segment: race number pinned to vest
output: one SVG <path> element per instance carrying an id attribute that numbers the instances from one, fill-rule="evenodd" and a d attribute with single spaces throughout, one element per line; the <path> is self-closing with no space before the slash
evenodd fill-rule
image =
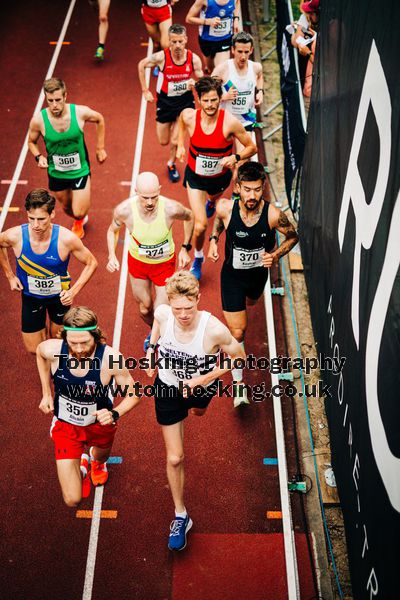
<path id="1" fill-rule="evenodd" d="M 254 91 L 238 91 L 238 94 L 235 99 L 231 101 L 231 112 L 235 115 L 239 115 L 247 113 L 253 106 L 254 95 Z"/>
<path id="2" fill-rule="evenodd" d="M 57 171 L 65 172 L 77 170 L 81 169 L 81 162 L 80 157 L 78 152 L 74 152 L 66 155 L 60 155 L 54 154 L 53 157 L 54 166 Z"/>
<path id="3" fill-rule="evenodd" d="M 173 82 L 172 81 L 168 82 L 168 91 L 167 95 L 170 97 L 174 97 L 182 95 L 188 91 L 188 82 L 186 81 L 177 81 Z"/>
<path id="4" fill-rule="evenodd" d="M 231 19 L 229 18 L 223 18 L 218 25 L 212 26 L 210 26 L 210 36 L 217 37 L 224 37 L 229 35 L 231 27 Z"/>
<path id="5" fill-rule="evenodd" d="M 212 176 L 217 175 L 223 171 L 223 167 L 221 163 L 223 157 L 210 156 L 199 154 L 196 158 L 196 163 L 195 170 L 196 174 L 206 176 Z"/>
<path id="6" fill-rule="evenodd" d="M 60 276 L 56 275 L 52 277 L 38 277 L 29 275 L 27 276 L 29 293 L 45 297 L 60 294 L 62 289 Z"/>
<path id="7" fill-rule="evenodd" d="M 167 5 L 167 0 L 148 0 L 147 3 L 149 7 L 155 8 L 159 8 L 163 7 Z"/>
<path id="8" fill-rule="evenodd" d="M 75 399 L 73 399 L 60 395 L 58 399 L 59 408 L 58 413 L 58 418 L 71 424 L 79 426 L 87 426 L 96 422 L 96 417 L 94 414 L 97 409 L 97 405 L 96 402 L 90 403 L 82 403 Z"/>
<path id="9" fill-rule="evenodd" d="M 258 249 L 251 250 L 233 247 L 233 259 L 232 264 L 234 269 L 250 269 L 262 266 L 262 256 L 265 252 L 265 249 L 263 247 Z"/>
<path id="10" fill-rule="evenodd" d="M 139 255 L 151 260 L 151 259 L 156 260 L 167 258 L 170 256 L 170 249 L 169 240 L 164 241 L 154 245 L 144 245 L 142 244 L 138 245 L 138 251 Z"/>

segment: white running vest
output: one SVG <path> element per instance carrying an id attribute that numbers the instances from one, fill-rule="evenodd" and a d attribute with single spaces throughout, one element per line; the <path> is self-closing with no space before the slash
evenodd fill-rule
<path id="1" fill-rule="evenodd" d="M 206 311 L 201 311 L 201 318 L 193 338 L 189 343 L 182 343 L 177 340 L 174 334 L 174 327 L 175 319 L 173 315 L 171 307 L 168 307 L 169 311 L 166 328 L 164 333 L 159 339 L 158 357 L 161 359 L 158 371 L 158 375 L 162 382 L 168 385 L 179 387 L 179 382 L 199 376 L 209 372 L 214 368 L 219 353 L 206 355 L 204 349 L 204 335 L 207 324 L 210 317 L 210 313 Z M 211 357 L 207 361 L 206 357 Z"/>
<path id="2" fill-rule="evenodd" d="M 234 59 L 227 60 L 228 68 L 228 78 L 223 87 L 227 92 L 233 86 L 238 90 L 238 94 L 234 101 L 226 101 L 221 104 L 221 107 L 226 109 L 239 119 L 244 126 L 252 124 L 256 121 L 255 99 L 256 77 L 254 70 L 254 62 L 249 59 L 247 73 L 240 77 L 234 65 Z"/>

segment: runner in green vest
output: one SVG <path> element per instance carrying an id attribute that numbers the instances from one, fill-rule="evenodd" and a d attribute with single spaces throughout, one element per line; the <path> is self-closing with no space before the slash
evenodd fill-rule
<path id="1" fill-rule="evenodd" d="M 74 219 L 72 230 L 81 239 L 84 235 L 84 226 L 88 219 L 87 214 L 90 207 L 90 163 L 84 139 L 83 129 L 86 122 L 95 123 L 97 128 L 97 137 L 96 158 L 100 164 L 104 162 L 107 156 L 104 146 L 105 130 L 104 116 L 86 106 L 66 103 L 67 92 L 65 84 L 61 79 L 52 78 L 44 81 L 44 88 L 45 96 L 48 106 L 35 115 L 30 122 L 28 141 L 28 146 L 40 168 L 48 170 L 49 188 L 61 203 L 66 213 Z M 47 158 L 40 153 L 38 141 L 42 135 L 46 146 Z"/>

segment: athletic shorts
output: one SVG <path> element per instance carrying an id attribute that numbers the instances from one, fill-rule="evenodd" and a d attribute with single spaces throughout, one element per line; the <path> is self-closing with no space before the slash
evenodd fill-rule
<path id="1" fill-rule="evenodd" d="M 85 446 L 89 447 L 94 446 L 104 449 L 111 448 L 118 425 L 102 425 L 97 422 L 87 426 L 79 426 L 67 423 L 54 416 L 50 430 L 50 434 L 55 446 L 55 460 L 68 459 L 81 459 L 81 454 L 85 451 Z"/>
<path id="2" fill-rule="evenodd" d="M 175 270 L 175 256 L 163 263 L 153 264 L 145 263 L 136 259 L 128 251 L 128 270 L 131 276 L 135 278 L 144 280 L 148 279 L 153 282 L 157 286 L 165 286 L 165 280 L 172 276 Z"/>
<path id="3" fill-rule="evenodd" d="M 22 296 L 21 330 L 25 333 L 35 333 L 42 330 L 46 327 L 46 314 L 48 313 L 50 321 L 58 325 L 62 324 L 65 313 L 69 310 L 70 306 L 64 306 L 61 302 L 59 296 L 57 296 L 50 298 L 36 298 L 23 293 Z"/>
<path id="4" fill-rule="evenodd" d="M 206 177 L 198 175 L 191 170 L 189 166 L 186 166 L 183 184 L 185 188 L 188 184 L 190 188 L 205 191 L 211 196 L 221 194 L 229 187 L 232 177 L 232 171 L 228 169 L 224 174 L 212 177 Z"/>
<path id="5" fill-rule="evenodd" d="M 187 108 L 195 108 L 194 97 L 191 91 L 180 96 L 178 102 L 176 98 L 172 99 L 168 99 L 168 96 L 159 94 L 157 98 L 156 121 L 162 123 L 172 123 L 176 121 L 183 110 Z"/>
<path id="6" fill-rule="evenodd" d="M 157 422 L 161 425 L 172 425 L 183 420 L 188 416 L 188 412 L 190 408 L 199 408 L 203 409 L 207 408 L 213 398 L 216 394 L 218 389 L 218 383 L 217 379 L 206 388 L 205 387 L 200 395 L 192 395 L 187 398 L 183 397 L 175 386 L 170 386 L 166 384 L 157 376 L 154 382 L 155 394 L 155 406 Z"/>
<path id="7" fill-rule="evenodd" d="M 167 5 L 163 7 L 159 8 L 148 7 L 147 5 L 142 5 L 141 12 L 144 22 L 150 25 L 158 24 L 162 22 L 172 18 L 172 10 L 171 5 Z"/>
<path id="8" fill-rule="evenodd" d="M 232 36 L 229 37 L 222 40 L 216 41 L 209 41 L 203 39 L 199 36 L 198 40 L 200 48 L 204 56 L 214 58 L 217 53 L 229 51 L 231 47 L 232 43 Z"/>
<path id="9" fill-rule="evenodd" d="M 49 185 L 49 190 L 55 192 L 59 191 L 63 191 L 67 189 L 76 190 L 82 190 L 86 188 L 87 181 L 90 174 L 76 178 L 72 179 L 58 178 L 53 177 L 49 175 L 48 177 Z"/>
<path id="10" fill-rule="evenodd" d="M 268 278 L 269 269 L 261 267 L 245 270 L 234 269 L 224 264 L 221 271 L 220 282 L 221 280 L 221 293 L 223 310 L 227 312 L 238 312 L 246 309 L 246 298 L 257 301 L 262 294 Z"/>

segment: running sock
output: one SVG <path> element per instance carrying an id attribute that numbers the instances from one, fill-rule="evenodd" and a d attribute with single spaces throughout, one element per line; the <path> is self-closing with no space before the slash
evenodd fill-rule
<path id="1" fill-rule="evenodd" d="M 240 382 L 242 382 L 243 378 L 243 369 L 232 369 L 231 372 L 233 381 Z M 244 343 L 243 341 L 239 343 L 244 351 Z"/>
<path id="2" fill-rule="evenodd" d="M 100 47 L 104 49 L 105 45 L 104 43 L 98 43 L 98 47 Z"/>
<path id="3" fill-rule="evenodd" d="M 195 249 L 194 254 L 195 258 L 204 258 L 204 254 L 202 249 L 200 250 Z"/>
<path id="4" fill-rule="evenodd" d="M 185 518 L 187 517 L 187 513 L 186 509 L 182 512 L 177 512 L 175 509 L 175 515 L 176 517 Z"/>
<path id="5" fill-rule="evenodd" d="M 171 160 L 168 160 L 167 165 L 170 167 L 174 165 L 175 164 L 173 160 L 169 159 Z"/>

